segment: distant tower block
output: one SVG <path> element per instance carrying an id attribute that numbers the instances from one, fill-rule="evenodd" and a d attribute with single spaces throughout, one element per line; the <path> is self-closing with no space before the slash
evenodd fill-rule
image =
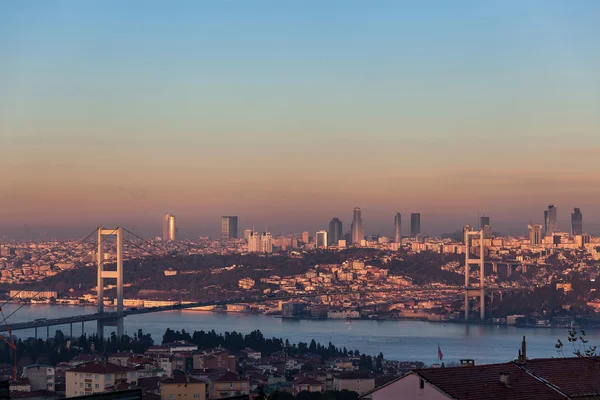
<path id="1" fill-rule="evenodd" d="M 480 319 L 485 320 L 485 284 L 484 261 L 484 240 L 485 234 L 483 229 L 479 231 L 472 231 L 470 227 L 465 226 L 464 232 L 465 250 L 465 320 L 469 320 L 469 297 L 480 297 Z M 470 287 L 470 265 L 479 265 L 480 275 L 480 282 L 479 287 Z M 478 237 L 480 254 L 479 259 L 470 259 L 470 253 L 472 245 L 472 239 Z"/>
<path id="2" fill-rule="evenodd" d="M 108 230 L 101 228 L 98 229 L 97 276 L 97 310 L 99 314 L 104 312 L 104 293 L 105 279 L 116 279 L 117 283 L 117 312 L 120 316 L 116 319 L 117 325 L 117 333 L 120 338 L 124 334 L 123 324 L 123 314 L 124 310 L 123 305 L 123 233 L 121 226 L 113 230 Z M 105 271 L 104 266 L 105 256 L 103 242 L 104 236 L 116 236 L 116 251 L 117 255 L 116 266 L 116 271 Z M 103 337 L 103 331 L 104 325 L 109 325 L 106 321 L 98 320 L 98 335 Z"/>

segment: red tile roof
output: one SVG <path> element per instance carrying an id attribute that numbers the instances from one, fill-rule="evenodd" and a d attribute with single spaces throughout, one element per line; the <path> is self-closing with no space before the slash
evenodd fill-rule
<path id="1" fill-rule="evenodd" d="M 128 367 L 117 365 L 118 364 L 108 363 L 94 362 L 92 363 L 87 363 L 68 370 L 67 372 L 87 373 L 98 374 L 106 374 L 121 373 L 132 372 L 136 369 Z"/>
<path id="2" fill-rule="evenodd" d="M 571 397 L 590 396 L 600 396 L 600 357 L 591 357 L 589 358 L 571 358 L 537 359 L 529 360 L 522 367 L 539 377 L 544 379 L 556 386 L 564 393 Z"/>
<path id="3" fill-rule="evenodd" d="M 238 375 L 230 371 L 228 371 L 223 374 L 219 375 L 215 380 L 214 378 L 214 382 L 231 382 L 244 381 L 247 379 L 243 379 Z"/>
<path id="4" fill-rule="evenodd" d="M 429 383 L 453 398 L 460 400 L 530 400 L 534 398 L 538 400 L 566 399 L 564 395 L 552 388 L 513 363 L 499 364 L 484 365 L 473 367 L 433 368 L 417 370 L 413 372 Z M 500 374 L 508 374 L 510 382 L 507 386 L 500 381 Z"/>

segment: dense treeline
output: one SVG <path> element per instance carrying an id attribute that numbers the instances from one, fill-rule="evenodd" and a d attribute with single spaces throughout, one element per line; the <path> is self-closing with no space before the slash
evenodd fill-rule
<path id="1" fill-rule="evenodd" d="M 235 332 L 226 332 L 220 335 L 213 330 L 208 332 L 202 330 L 191 333 L 184 330 L 180 331 L 168 329 L 163 336 L 163 343 L 167 343 L 182 340 L 187 341 L 199 346 L 199 349 L 208 349 L 218 347 L 222 347 L 232 351 L 238 351 L 248 348 L 258 351 L 264 356 L 270 356 L 276 353 L 285 352 L 290 356 L 311 354 L 319 355 L 323 361 L 335 357 L 358 357 L 360 370 L 382 370 L 383 355 L 381 352 L 376 358 L 369 355 L 361 354 L 359 350 L 349 350 L 345 348 L 336 348 L 330 341 L 326 347 L 313 339 L 309 344 L 302 342 L 292 344 L 287 340 L 279 338 L 266 338 L 258 329 L 246 335 Z"/>
<path id="2" fill-rule="evenodd" d="M 140 329 L 131 336 L 125 334 L 119 339 L 113 331 L 110 337 L 102 339 L 96 335 L 84 335 L 77 338 L 67 338 L 61 330 L 57 331 L 54 337 L 46 340 L 30 338 L 17 340 L 17 361 L 20 368 L 27 365 L 38 363 L 55 365 L 61 362 L 69 361 L 79 354 L 92 352 L 105 353 L 111 353 L 125 351 L 139 353 L 144 353 L 154 342 L 150 334 L 146 334 Z M 13 364 L 13 352 L 6 343 L 0 341 L 0 363 Z"/>
<path id="3" fill-rule="evenodd" d="M 163 337 L 163 343 L 185 340 L 198 345 L 200 349 L 208 349 L 220 346 L 232 351 L 238 351 L 248 347 L 261 352 L 263 356 L 267 356 L 284 351 L 290 356 L 311 354 L 319 355 L 323 361 L 333 357 L 344 356 L 357 357 L 360 369 L 365 370 L 382 370 L 383 354 L 373 357 L 364 354 L 360 354 L 359 350 L 350 350 L 337 348 L 330 342 L 326 347 L 312 340 L 309 344 L 301 342 L 296 344 L 279 338 L 265 338 L 258 329 L 246 335 L 236 332 L 217 334 L 214 330 L 209 332 L 196 331 L 191 334 L 184 330 L 178 331 L 167 329 Z M 101 354 L 108 354 L 118 352 L 131 352 L 142 354 L 155 343 L 152 337 L 140 329 L 131 336 L 126 334 L 119 338 L 114 332 L 107 338 L 102 339 L 96 335 L 86 335 L 70 339 L 66 337 L 62 331 L 57 331 L 53 338 L 45 340 L 32 338 L 17 340 L 17 359 L 19 367 L 36 363 L 56 365 L 61 362 L 69 361 L 79 354 L 94 352 Z M 6 343 L 0 341 L 0 363 L 13 364 L 13 352 Z"/>

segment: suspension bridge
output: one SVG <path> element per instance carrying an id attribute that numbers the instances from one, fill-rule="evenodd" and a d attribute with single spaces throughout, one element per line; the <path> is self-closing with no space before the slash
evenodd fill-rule
<path id="1" fill-rule="evenodd" d="M 121 227 L 112 230 L 99 227 L 79 243 L 77 247 L 97 233 L 97 313 L 52 319 L 38 319 L 31 321 L 18 322 L 8 325 L 7 320 L 25 305 L 24 303 L 4 319 L 4 323 L 0 328 L 0 332 L 7 332 L 33 329 L 37 333 L 38 328 L 46 328 L 48 336 L 50 326 L 69 325 L 72 337 L 73 325 L 81 323 L 82 333 L 85 322 L 96 322 L 98 335 L 103 336 L 104 326 L 116 326 L 118 335 L 123 335 L 124 331 L 123 321 L 125 317 L 133 315 L 215 306 L 244 303 L 257 303 L 329 296 L 371 294 L 375 293 L 432 292 L 464 291 L 465 297 L 465 321 L 469 316 L 469 297 L 479 297 L 481 302 L 480 311 L 481 320 L 485 319 L 485 292 L 496 291 L 516 290 L 514 288 L 484 287 L 484 271 L 483 246 L 479 246 L 480 252 L 480 259 L 470 259 L 471 236 L 478 236 L 483 244 L 483 231 L 465 231 L 466 251 L 466 264 L 465 286 L 423 287 L 412 287 L 388 289 L 377 289 L 358 291 L 315 291 L 308 293 L 277 295 L 269 295 L 257 297 L 245 297 L 234 299 L 179 303 L 171 305 L 146 308 L 133 308 L 125 309 L 123 305 L 123 243 L 125 242 L 144 251 L 149 251 L 139 245 L 124 238 L 124 232 L 128 233 L 152 247 L 164 252 L 162 248 Z M 105 239 L 108 235 L 116 238 L 116 270 L 105 270 Z M 107 279 L 116 280 L 116 310 L 108 312 L 104 310 L 104 290 Z M 480 268 L 480 282 L 478 286 L 471 285 L 469 278 L 469 266 L 476 263 Z M 18 292 L 1 305 L 4 305 L 15 297 Z"/>

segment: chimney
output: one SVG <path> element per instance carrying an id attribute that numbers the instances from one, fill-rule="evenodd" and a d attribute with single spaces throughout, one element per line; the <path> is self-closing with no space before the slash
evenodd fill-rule
<path id="1" fill-rule="evenodd" d="M 500 383 L 501 383 L 507 387 L 510 387 L 510 375 L 507 373 L 500 373 L 500 378 L 499 376 Z"/>
<path id="2" fill-rule="evenodd" d="M 524 335 L 523 337 L 521 349 L 518 352 L 518 356 L 517 363 L 520 364 L 525 364 L 527 361 L 527 356 L 526 351 L 527 353 L 526 344 L 526 340 Z"/>

